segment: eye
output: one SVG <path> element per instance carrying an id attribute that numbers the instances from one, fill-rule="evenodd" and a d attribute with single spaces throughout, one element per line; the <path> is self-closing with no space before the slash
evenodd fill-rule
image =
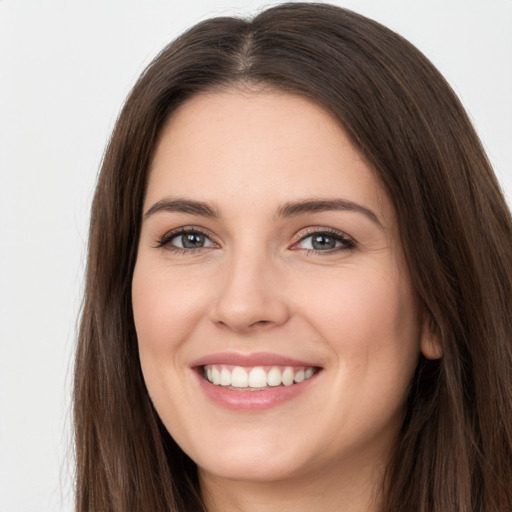
<path id="1" fill-rule="evenodd" d="M 156 247 L 165 247 L 171 250 L 177 250 L 188 251 L 211 247 L 216 247 L 216 244 L 204 233 L 198 230 L 190 229 L 183 229 L 178 231 L 174 231 L 165 235 L 158 243 Z"/>
<path id="2" fill-rule="evenodd" d="M 183 233 L 179 235 L 174 236 L 169 242 L 170 244 L 180 248 L 193 249 L 201 248 L 207 246 L 209 241 L 211 243 L 205 235 L 201 233 L 197 232 L 189 232 L 187 233 Z"/>
<path id="3" fill-rule="evenodd" d="M 335 231 L 316 231 L 305 236 L 292 248 L 297 249 L 304 249 L 309 251 L 324 252 L 332 252 L 340 250 L 346 250 L 354 248 L 355 244 L 354 240 L 343 233 Z"/>

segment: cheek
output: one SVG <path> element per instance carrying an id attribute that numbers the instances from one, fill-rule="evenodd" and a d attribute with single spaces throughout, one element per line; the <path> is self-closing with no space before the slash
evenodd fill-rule
<path id="1" fill-rule="evenodd" d="M 185 342 L 199 325 L 205 310 L 204 296 L 192 280 L 184 278 L 174 272 L 166 271 L 148 264 L 143 260 L 137 263 L 134 272 L 132 284 L 132 299 L 134 319 L 138 342 L 139 354 L 142 371 L 147 388 L 159 413 L 165 417 L 172 401 L 173 394 L 168 390 L 182 386 L 180 370 L 184 364 L 187 344 Z"/>
<path id="2" fill-rule="evenodd" d="M 186 278 L 190 274 L 173 272 L 168 268 L 151 264 L 142 257 L 137 261 L 132 282 L 132 297 L 133 311 L 138 343 L 140 362 L 145 383 L 152 401 L 166 427 L 172 426 L 176 434 L 187 430 L 183 425 L 183 417 L 190 416 L 189 409 L 192 402 L 188 393 L 187 382 L 183 370 L 186 365 L 188 345 L 187 341 L 199 326 L 206 310 L 205 292 L 194 285 L 195 279 Z"/>
<path id="3" fill-rule="evenodd" d="M 378 439 L 381 432 L 394 432 L 399 426 L 408 389 L 417 363 L 419 352 L 419 328 L 413 294 L 406 280 L 390 278 L 391 273 L 375 272 L 370 269 L 365 272 L 344 272 L 343 279 L 332 279 L 313 294 L 313 287 L 302 295 L 309 305 L 309 319 L 331 350 L 329 373 L 333 376 L 330 385 L 331 391 L 326 409 L 333 411 L 328 428 L 337 434 L 333 444 L 345 442 L 345 437 L 358 433 L 354 438 L 369 443 L 371 439 Z"/>
<path id="4" fill-rule="evenodd" d="M 197 321 L 200 311 L 204 309 L 202 298 L 204 294 L 190 282 L 185 280 L 179 276 L 151 268 L 151 266 L 137 263 L 132 282 L 132 299 L 135 324 L 141 352 L 146 349 L 154 351 L 173 351 L 188 334 Z"/>
<path id="5" fill-rule="evenodd" d="M 320 285 L 312 282 L 307 286 L 303 287 L 301 295 L 305 313 L 330 346 L 338 365 L 345 367 L 346 372 L 340 372 L 341 376 L 351 374 L 347 385 L 355 388 L 365 382 L 395 383 L 400 386 L 407 386 L 415 366 L 419 352 L 419 326 L 414 296 L 407 277 L 396 272 L 384 271 L 372 267 L 365 270 L 345 268 L 342 275 L 332 276 Z"/>

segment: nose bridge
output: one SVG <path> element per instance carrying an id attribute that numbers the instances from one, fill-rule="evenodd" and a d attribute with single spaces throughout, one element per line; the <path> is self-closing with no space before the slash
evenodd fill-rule
<path id="1" fill-rule="evenodd" d="M 264 326 L 283 324 L 288 317 L 289 313 L 285 297 L 281 288 L 276 259 L 265 246 L 248 243 L 232 249 L 223 269 L 222 282 L 213 311 L 213 320 L 217 323 L 227 326 L 236 331 L 241 331 L 253 329 Z"/>

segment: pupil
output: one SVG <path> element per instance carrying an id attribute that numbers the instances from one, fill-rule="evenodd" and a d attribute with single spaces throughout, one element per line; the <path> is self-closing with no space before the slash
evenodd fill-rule
<path id="1" fill-rule="evenodd" d="M 197 233 L 191 233 L 182 235 L 182 243 L 184 248 L 199 248 L 204 246 L 204 235 Z"/>
<path id="2" fill-rule="evenodd" d="M 317 235 L 313 237 L 312 241 L 312 245 L 314 249 L 328 249 L 326 250 L 335 248 L 335 243 L 336 243 L 335 239 L 329 236 L 323 235 Z"/>

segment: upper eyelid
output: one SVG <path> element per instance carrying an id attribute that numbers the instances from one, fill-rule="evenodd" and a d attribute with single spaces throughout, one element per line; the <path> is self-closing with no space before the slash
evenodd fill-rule
<path id="1" fill-rule="evenodd" d="M 180 234 L 197 232 L 202 234 L 210 238 L 214 237 L 213 236 L 210 231 L 204 228 L 192 225 L 182 226 L 177 228 L 167 231 L 161 238 L 180 235 Z"/>
<path id="2" fill-rule="evenodd" d="M 161 236 L 157 237 L 156 245 L 154 247 L 158 248 L 164 246 L 174 238 L 183 234 L 196 232 L 202 234 L 207 238 L 213 243 L 217 245 L 220 243 L 214 239 L 216 238 L 207 230 L 196 226 L 189 225 L 191 226 L 182 226 L 178 228 L 170 230 L 165 233 Z"/>
<path id="3" fill-rule="evenodd" d="M 312 235 L 320 233 L 324 233 L 336 236 L 340 238 L 351 240 L 355 242 L 355 240 L 352 236 L 345 232 L 334 228 L 327 227 L 315 226 L 316 227 L 305 228 L 296 233 L 296 242 L 300 241 Z"/>
<path id="4" fill-rule="evenodd" d="M 356 240 L 345 232 L 337 229 L 325 227 L 313 227 L 311 228 L 306 228 L 306 233 L 302 232 L 295 242 L 290 247 L 291 250 L 304 250 L 310 253 L 324 254 L 324 255 L 336 253 L 340 250 L 354 250 L 358 245 Z M 324 250 L 313 249 L 309 248 L 301 248 L 297 246 L 315 234 L 325 234 L 334 239 L 341 244 L 341 247 Z"/>

